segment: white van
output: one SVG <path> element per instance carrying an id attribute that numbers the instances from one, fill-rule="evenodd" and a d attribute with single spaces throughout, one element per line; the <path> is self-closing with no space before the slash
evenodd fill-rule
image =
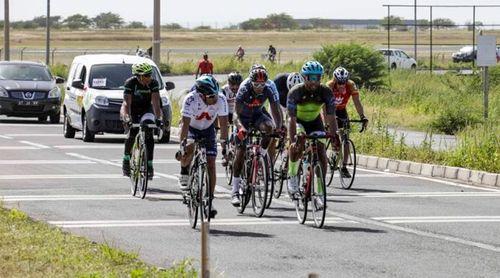
<path id="1" fill-rule="evenodd" d="M 172 114 L 170 101 L 166 91 L 174 88 L 174 84 L 170 82 L 163 83 L 159 69 L 152 60 L 138 56 L 115 54 L 103 54 L 99 55 L 84 55 L 75 57 L 70 68 L 63 105 L 64 125 L 63 132 L 65 138 L 74 138 L 76 131 L 82 131 L 82 139 L 86 142 L 93 142 L 95 134 L 110 133 L 125 133 L 119 113 L 123 100 L 124 82 L 132 76 L 131 66 L 136 63 L 146 62 L 152 65 L 154 69 L 153 76 L 159 83 L 162 109 L 165 121 L 165 125 L 160 142 L 168 142 L 170 138 L 171 114 Z"/>

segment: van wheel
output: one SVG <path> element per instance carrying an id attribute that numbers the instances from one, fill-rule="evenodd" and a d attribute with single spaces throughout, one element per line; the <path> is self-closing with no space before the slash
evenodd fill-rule
<path id="1" fill-rule="evenodd" d="M 391 69 L 394 70 L 397 68 L 396 64 L 394 63 L 392 64 L 391 65 Z"/>
<path id="2" fill-rule="evenodd" d="M 52 124 L 56 124 L 60 123 L 60 119 L 61 113 L 59 112 L 55 114 L 49 116 L 50 122 Z"/>
<path id="3" fill-rule="evenodd" d="M 82 118 L 82 140 L 85 142 L 93 142 L 95 138 L 95 134 L 91 132 L 88 128 L 88 125 L 86 115 L 84 114 Z"/>
<path id="4" fill-rule="evenodd" d="M 63 130 L 63 134 L 65 138 L 74 138 L 75 136 L 75 129 L 70 125 L 68 117 L 65 112 L 64 115 Z"/>
<path id="5" fill-rule="evenodd" d="M 47 116 L 39 116 L 38 119 L 39 122 L 43 123 L 47 121 Z"/>

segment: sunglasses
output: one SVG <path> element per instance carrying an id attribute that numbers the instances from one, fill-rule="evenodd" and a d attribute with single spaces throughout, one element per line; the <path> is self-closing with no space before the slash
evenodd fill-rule
<path id="1" fill-rule="evenodd" d="M 318 82 L 322 81 L 321 80 L 322 75 L 306 75 L 305 78 L 306 81 Z"/>
<path id="2" fill-rule="evenodd" d="M 214 95 L 205 95 L 205 99 L 216 99 L 217 98 L 217 94 L 212 94 Z"/>
<path id="3" fill-rule="evenodd" d="M 142 78 L 151 78 L 151 74 L 145 74 L 140 76 L 144 77 Z"/>
<path id="4" fill-rule="evenodd" d="M 252 86 L 256 88 L 264 88 L 266 85 L 266 83 L 264 82 L 252 82 Z"/>

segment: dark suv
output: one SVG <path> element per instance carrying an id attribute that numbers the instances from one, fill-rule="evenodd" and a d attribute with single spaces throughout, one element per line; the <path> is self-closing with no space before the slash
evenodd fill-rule
<path id="1" fill-rule="evenodd" d="M 44 122 L 50 117 L 50 123 L 60 123 L 61 92 L 57 85 L 66 82 L 63 78 L 57 77 L 53 77 L 46 65 L 40 63 L 19 61 L 2 61 L 0 64 L 0 115 L 4 115 L 18 117 L 37 117 L 39 121 Z"/>

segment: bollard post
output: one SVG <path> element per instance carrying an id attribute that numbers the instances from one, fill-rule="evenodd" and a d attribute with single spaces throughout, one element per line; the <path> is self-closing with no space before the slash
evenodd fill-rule
<path id="1" fill-rule="evenodd" d="M 24 54 L 23 56 L 25 49 L 28 47 L 23 47 L 20 52 L 20 60 L 23 61 L 23 58 Z"/>
<path id="2" fill-rule="evenodd" d="M 52 55 L 51 65 L 54 65 L 54 61 L 55 53 L 57 49 L 58 48 L 55 48 L 53 49 L 51 55 L 52 53 L 51 57 Z"/>
<path id="3" fill-rule="evenodd" d="M 202 222 L 201 227 L 201 277 L 204 278 L 209 278 L 210 276 L 209 263 L 209 222 Z"/>

